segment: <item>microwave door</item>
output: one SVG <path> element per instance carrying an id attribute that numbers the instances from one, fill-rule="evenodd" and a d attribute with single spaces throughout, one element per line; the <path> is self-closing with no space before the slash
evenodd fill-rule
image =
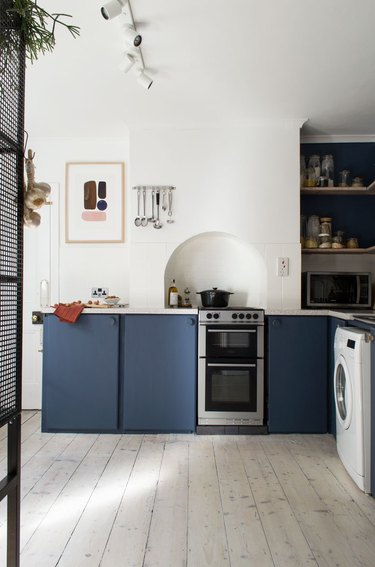
<path id="1" fill-rule="evenodd" d="M 360 301 L 361 295 L 361 279 L 359 275 L 357 275 L 356 278 L 356 286 L 357 284 L 356 293 L 356 304 L 358 305 L 362 302 Z"/>

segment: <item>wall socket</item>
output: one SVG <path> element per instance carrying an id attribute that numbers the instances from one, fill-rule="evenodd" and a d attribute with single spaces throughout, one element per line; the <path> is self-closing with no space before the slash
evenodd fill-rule
<path id="1" fill-rule="evenodd" d="M 92 288 L 91 289 L 91 297 L 94 298 L 104 298 L 108 296 L 109 292 L 109 288 L 99 287 L 94 287 Z"/>
<path id="2" fill-rule="evenodd" d="M 289 275 L 289 258 L 287 257 L 278 257 L 277 260 L 277 275 L 280 277 L 285 277 Z"/>

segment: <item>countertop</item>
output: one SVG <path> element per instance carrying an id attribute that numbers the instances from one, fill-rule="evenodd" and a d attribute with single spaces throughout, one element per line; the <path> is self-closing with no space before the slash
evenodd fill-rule
<path id="1" fill-rule="evenodd" d="M 85 308 L 82 312 L 82 314 L 118 314 L 122 315 L 127 314 L 141 314 L 148 315 L 153 314 L 157 315 L 161 314 L 168 315 L 198 315 L 198 308 L 177 308 L 179 309 L 171 308 L 135 308 L 112 306 L 114 307 L 92 308 Z M 54 313 L 55 309 L 53 306 L 48 308 L 41 308 L 41 313 L 48 314 Z"/>
<path id="2" fill-rule="evenodd" d="M 136 308 L 114 306 L 105 308 L 85 308 L 82 313 L 85 314 L 117 314 L 122 315 L 131 314 L 158 315 L 162 314 L 167 315 L 197 315 L 199 310 L 197 307 L 191 308 L 180 308 L 176 309 L 170 308 L 153 308 L 149 307 L 143 308 Z M 346 320 L 357 320 L 368 315 L 375 315 L 375 311 L 346 311 L 323 309 L 265 309 L 265 316 L 330 316 Z M 42 313 L 46 314 L 50 314 L 54 313 L 55 307 L 41 308 Z"/>

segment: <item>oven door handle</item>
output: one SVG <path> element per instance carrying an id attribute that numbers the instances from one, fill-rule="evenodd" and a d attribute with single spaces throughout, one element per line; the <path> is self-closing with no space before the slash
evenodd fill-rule
<path id="1" fill-rule="evenodd" d="M 208 363 L 207 366 L 210 367 L 248 367 L 246 368 L 256 367 L 256 364 L 250 364 L 232 363 Z"/>
<path id="2" fill-rule="evenodd" d="M 256 329 L 231 329 L 225 328 L 227 329 L 208 329 L 208 333 L 255 333 L 257 332 Z"/>

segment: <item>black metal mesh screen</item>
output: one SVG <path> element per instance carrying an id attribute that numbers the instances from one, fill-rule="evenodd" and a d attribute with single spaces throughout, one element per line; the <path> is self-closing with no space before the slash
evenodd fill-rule
<path id="1" fill-rule="evenodd" d="M 22 284 L 23 262 L 23 169 L 24 91 L 25 56 L 23 41 L 17 29 L 17 20 L 5 9 L 10 6 L 8 0 L 0 0 L 0 37 L 1 41 L 0 58 L 0 427 L 21 411 L 22 330 Z"/>

